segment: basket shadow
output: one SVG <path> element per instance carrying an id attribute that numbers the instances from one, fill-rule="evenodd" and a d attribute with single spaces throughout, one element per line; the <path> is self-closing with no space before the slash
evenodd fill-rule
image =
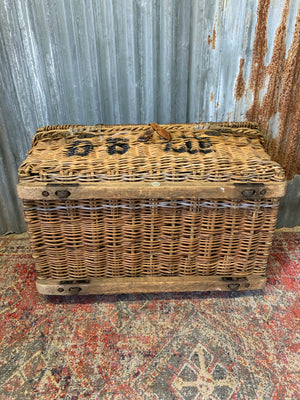
<path id="1" fill-rule="evenodd" d="M 45 296 L 48 302 L 54 304 L 89 304 L 106 303 L 129 302 L 152 301 L 189 300 L 196 301 L 194 300 L 215 299 L 238 298 L 250 297 L 255 298 L 263 297 L 265 293 L 265 289 L 259 290 L 235 291 L 218 291 L 196 292 L 171 292 L 149 293 L 126 294 L 102 295 L 84 295 L 62 296 Z"/>

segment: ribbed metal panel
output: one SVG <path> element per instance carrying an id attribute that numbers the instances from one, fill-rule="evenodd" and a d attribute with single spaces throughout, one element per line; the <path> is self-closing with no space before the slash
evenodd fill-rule
<path id="1" fill-rule="evenodd" d="M 17 169 L 30 147 L 32 136 L 37 128 L 44 125 L 71 123 L 91 124 L 142 123 L 155 121 L 159 123 L 235 120 L 244 120 L 250 115 L 263 122 L 264 109 L 260 109 L 255 101 L 257 94 L 261 100 L 268 90 L 273 75 L 266 73 L 262 85 L 253 86 L 252 78 L 256 68 L 255 63 L 260 47 L 253 48 L 259 36 L 259 25 L 267 20 L 265 34 L 267 45 L 264 57 L 265 66 L 270 64 L 278 41 L 278 27 L 284 23 L 285 36 L 281 46 L 284 50 L 284 57 L 295 56 L 288 50 L 295 45 L 296 36 L 295 25 L 299 1 L 278 0 L 249 1 L 189 0 L 2 0 L 0 4 L 0 136 L 1 152 L 0 233 L 25 230 L 20 205 L 16 193 Z M 296 208 L 300 204 L 287 200 L 281 210 L 280 225 L 291 226 L 299 222 Z M 280 131 L 280 109 L 275 108 L 265 127 L 275 136 Z M 292 185 L 292 193 L 299 193 L 299 188 Z M 281 92 L 275 92 L 279 105 Z M 267 19 L 262 17 L 267 11 Z"/>

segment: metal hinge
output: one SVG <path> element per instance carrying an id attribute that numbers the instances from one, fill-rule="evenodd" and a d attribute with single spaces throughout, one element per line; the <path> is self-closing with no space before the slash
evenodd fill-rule
<path id="1" fill-rule="evenodd" d="M 246 289 L 250 287 L 250 284 L 247 278 L 248 277 L 222 277 L 222 281 L 228 282 L 227 288 L 231 290 Z"/>

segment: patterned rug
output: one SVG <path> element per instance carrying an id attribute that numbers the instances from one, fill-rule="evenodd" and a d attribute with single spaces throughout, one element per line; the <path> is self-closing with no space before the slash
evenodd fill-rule
<path id="1" fill-rule="evenodd" d="M 176 400 L 188 400 L 205 399 L 213 400 L 300 399 L 300 331 L 299 327 L 300 311 L 299 304 L 300 232 L 289 232 L 277 231 L 269 261 L 269 277 L 267 285 L 263 291 L 238 293 L 212 292 L 102 296 L 87 296 L 74 298 L 44 297 L 38 294 L 35 288 L 35 272 L 26 234 L 0 237 L 1 290 L 0 311 L 0 399 L 39 399 L 46 400 L 51 399 Z"/>

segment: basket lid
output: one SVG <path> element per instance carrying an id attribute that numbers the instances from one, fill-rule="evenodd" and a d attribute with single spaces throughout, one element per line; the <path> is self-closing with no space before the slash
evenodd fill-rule
<path id="1" fill-rule="evenodd" d="M 19 181 L 67 183 L 72 182 L 126 181 L 130 182 L 147 181 L 169 181 L 178 182 L 182 181 L 213 182 L 277 182 L 285 180 L 284 171 L 264 150 L 264 137 L 255 123 L 197 123 L 196 124 L 142 125 L 98 125 L 94 126 L 72 125 L 50 126 L 38 129 L 27 157 L 19 169 Z"/>

